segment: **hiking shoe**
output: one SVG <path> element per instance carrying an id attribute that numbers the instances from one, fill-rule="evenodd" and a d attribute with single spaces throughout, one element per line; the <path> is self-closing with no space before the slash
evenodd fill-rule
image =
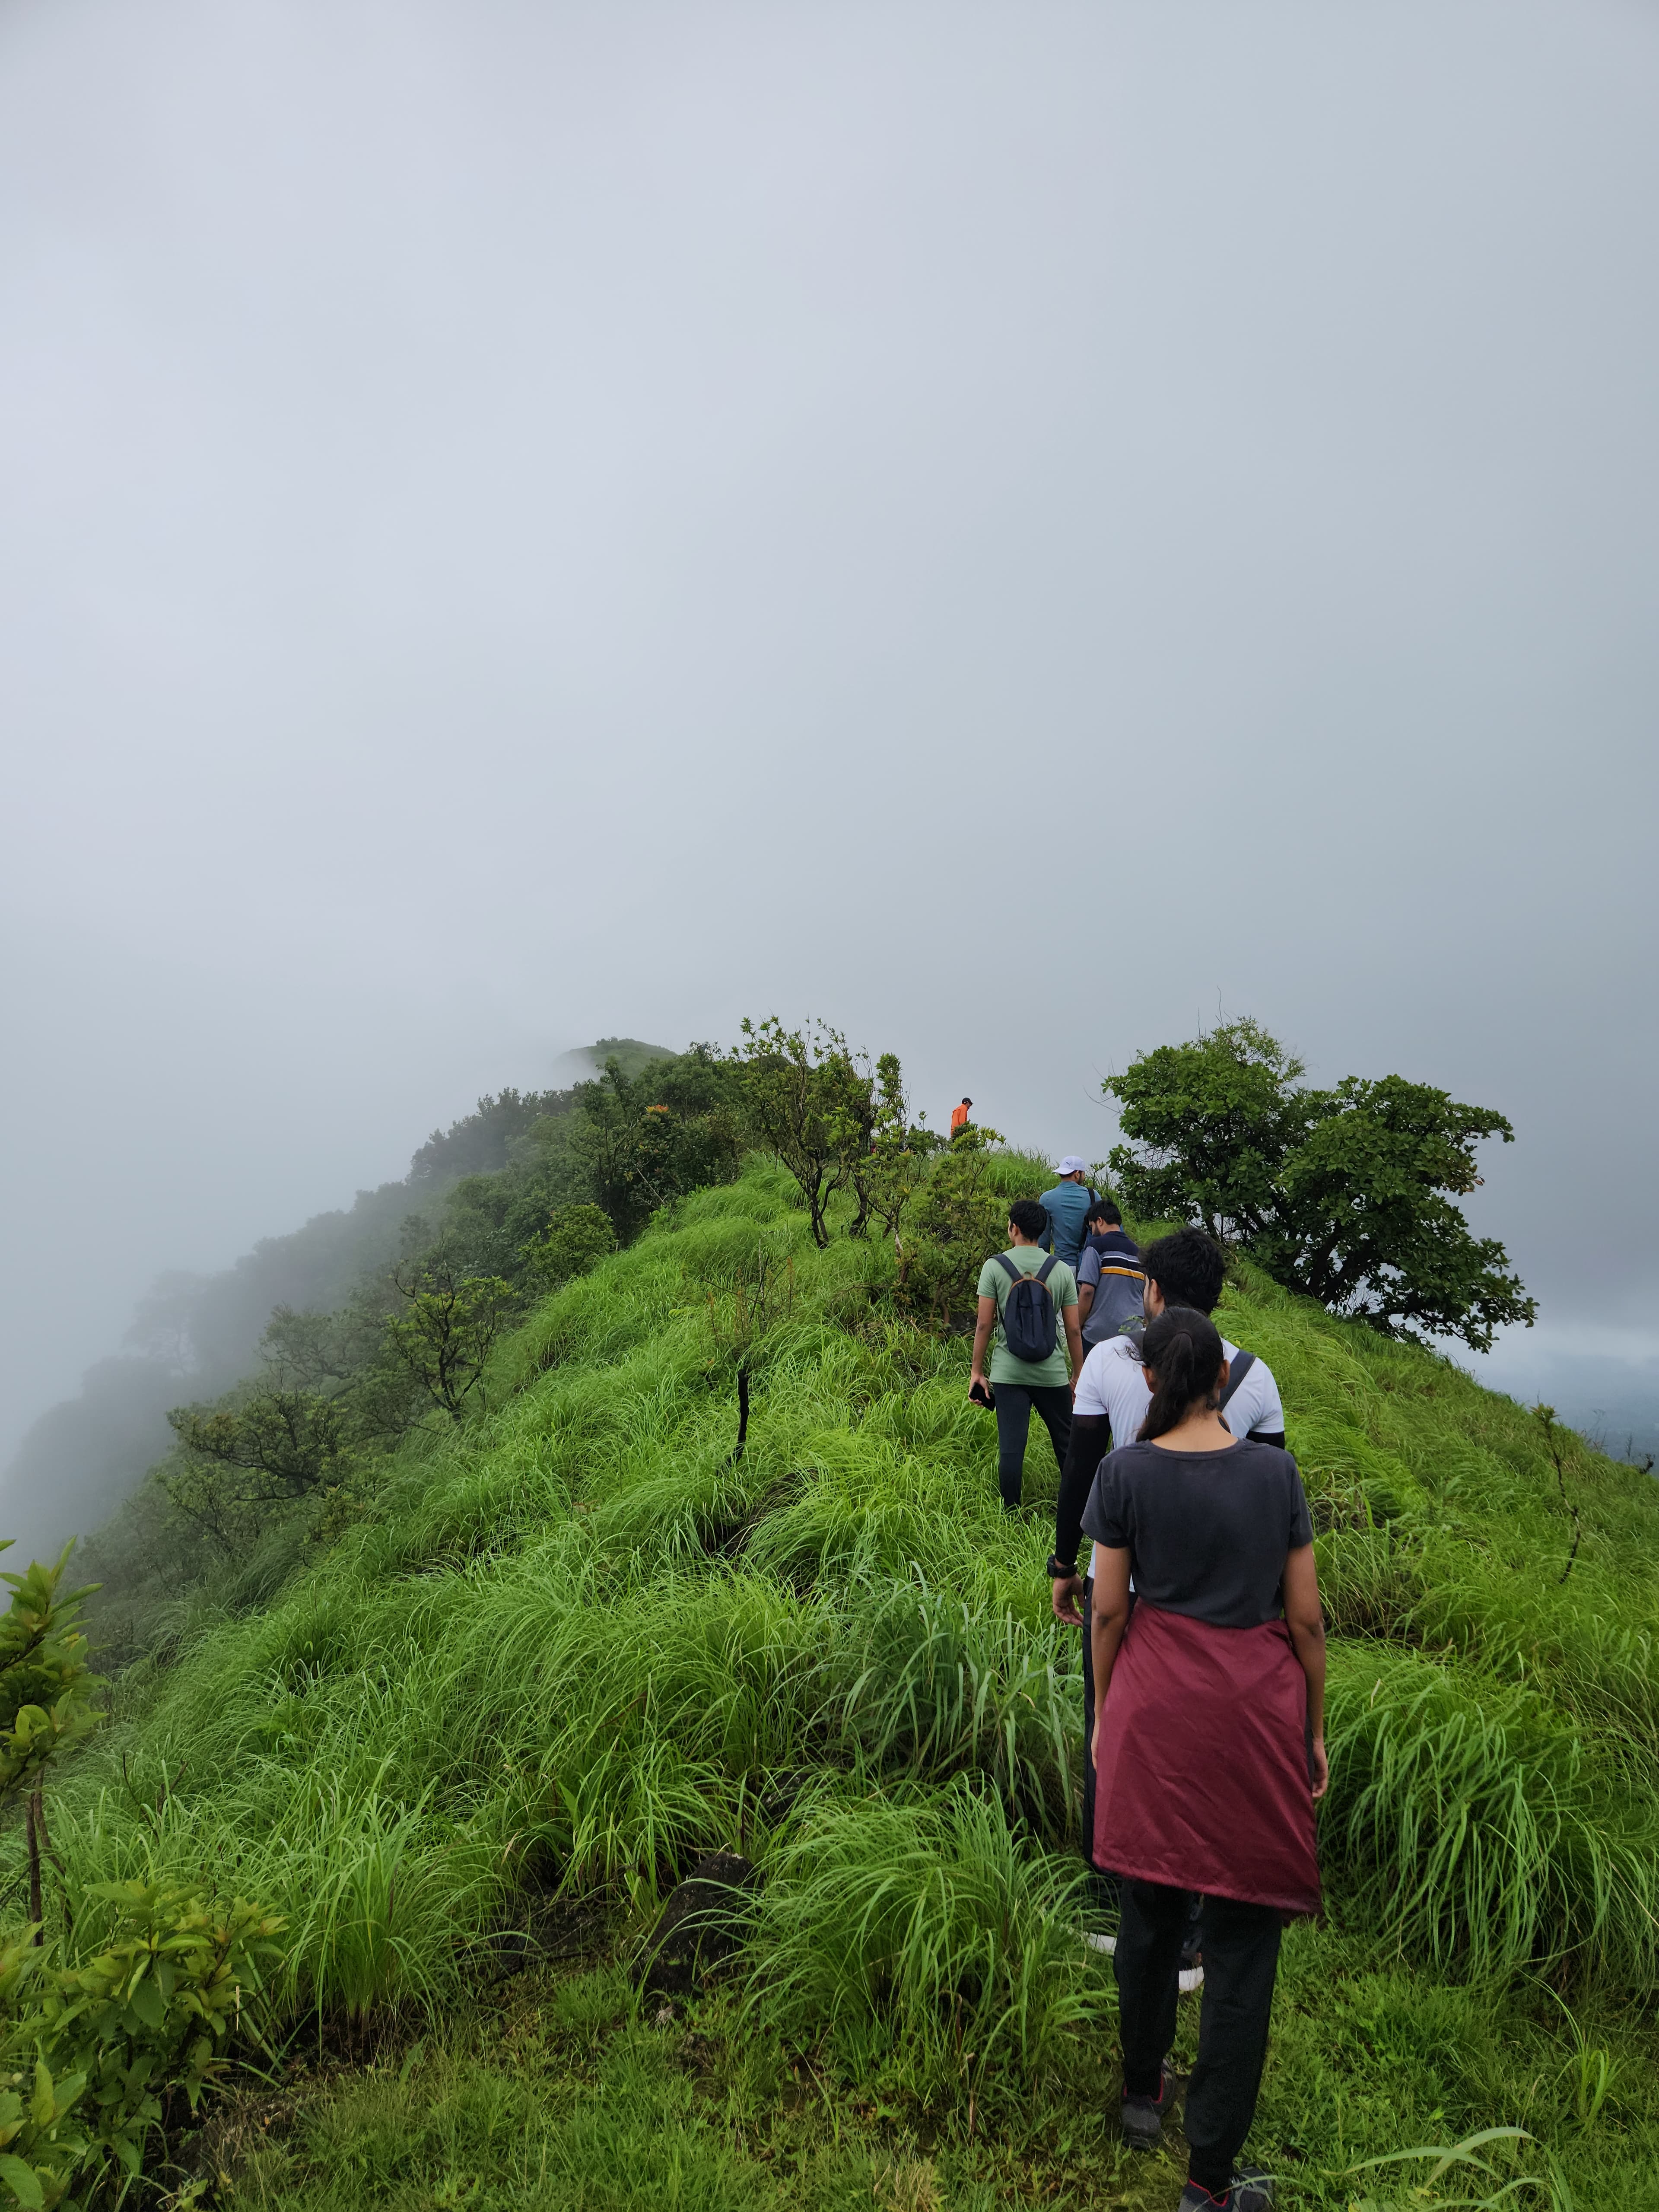
<path id="1" fill-rule="evenodd" d="M 1105 1933 L 1096 1931 L 1085 1931 L 1084 1937 L 1085 1947 L 1109 1956 L 1115 1955 L 1117 1939 L 1115 1934 Z"/>
<path id="2" fill-rule="evenodd" d="M 1166 2069 L 1162 2071 L 1158 2097 L 1124 2094 L 1121 2106 L 1121 2123 L 1125 2138 L 1135 2148 L 1150 2150 L 1156 2148 L 1160 2139 L 1163 2124 L 1174 2107 L 1178 2087 L 1174 2078 Z"/>
<path id="3" fill-rule="evenodd" d="M 1245 2168 L 1235 2173 L 1225 2194 L 1218 2197 L 1189 2178 L 1179 2203 L 1178 2212 L 1269 2212 L 1273 2202 L 1272 2177 L 1262 2169 Z"/>

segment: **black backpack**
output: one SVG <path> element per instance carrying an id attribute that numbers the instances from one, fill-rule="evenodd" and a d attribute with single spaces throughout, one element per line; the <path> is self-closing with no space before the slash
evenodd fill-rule
<path id="1" fill-rule="evenodd" d="M 1256 1355 L 1248 1351 L 1241 1350 L 1231 1364 L 1228 1385 L 1218 1400 L 1218 1411 L 1222 1413 L 1238 1389 L 1256 1361 Z"/>
<path id="2" fill-rule="evenodd" d="M 1027 1364 L 1038 1364 L 1050 1358 L 1057 1346 L 1055 1304 L 1047 1287 L 1048 1278 L 1058 1260 L 1050 1253 L 1034 1274 L 1025 1274 L 1006 1253 L 998 1259 L 1012 1280 L 1005 1301 L 1002 1315 L 1006 1346 L 1012 1357 Z"/>

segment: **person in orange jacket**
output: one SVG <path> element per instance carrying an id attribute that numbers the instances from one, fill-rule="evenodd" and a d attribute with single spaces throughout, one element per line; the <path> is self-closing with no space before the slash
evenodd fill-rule
<path id="1" fill-rule="evenodd" d="M 952 1111 L 950 1121 L 950 1134 L 952 1139 L 968 1125 L 969 1112 L 973 1103 L 970 1098 L 964 1097 L 960 1103 Z"/>

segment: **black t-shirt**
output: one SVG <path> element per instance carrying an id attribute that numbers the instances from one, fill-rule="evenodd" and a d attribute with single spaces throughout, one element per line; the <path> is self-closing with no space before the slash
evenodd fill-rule
<path id="1" fill-rule="evenodd" d="M 1282 1610 L 1282 1578 L 1286 1553 L 1313 1540 L 1310 1516 L 1295 1459 L 1284 1449 L 1242 1440 L 1220 1451 L 1180 1451 L 1150 1443 L 1133 1443 L 1114 1450 L 1101 1462 L 1083 1517 L 1083 1528 L 1097 1543 L 1129 1551 L 1136 1597 L 1158 1607 L 1226 1627 L 1250 1627 L 1277 1617 Z"/>

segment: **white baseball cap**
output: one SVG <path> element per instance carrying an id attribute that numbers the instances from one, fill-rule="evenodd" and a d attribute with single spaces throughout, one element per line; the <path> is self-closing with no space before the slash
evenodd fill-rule
<path id="1" fill-rule="evenodd" d="M 1075 1173 L 1086 1171 L 1087 1164 L 1081 1157 L 1068 1154 L 1060 1160 L 1058 1171 L 1062 1176 Z"/>

